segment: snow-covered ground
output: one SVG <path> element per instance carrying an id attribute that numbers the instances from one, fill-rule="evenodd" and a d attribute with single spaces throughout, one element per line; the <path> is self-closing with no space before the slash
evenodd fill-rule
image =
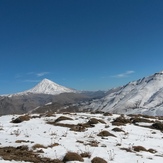
<path id="1" fill-rule="evenodd" d="M 78 113 L 74 114 L 57 114 L 48 116 L 30 115 L 31 118 L 27 121 L 24 121 L 20 123 L 11 123 L 11 121 L 20 115 L 9 115 L 0 117 L 0 148 L 8 147 L 10 146 L 14 147 L 18 147 L 24 145 L 28 146 L 30 150 L 36 153 L 41 157 L 64 160 L 63 159 L 67 152 L 75 152 L 79 154 L 86 152 L 90 154 L 90 158 L 84 158 L 84 163 L 91 163 L 91 161 L 94 157 L 98 157 L 103 158 L 106 162 L 119 163 L 161 163 L 163 159 L 163 135 L 161 131 L 149 128 L 147 127 L 153 124 L 151 123 L 139 123 L 136 125 L 132 123 L 129 123 L 125 125 L 118 126 L 112 125 L 113 120 L 120 116 L 115 114 L 109 116 L 105 116 L 102 114 Z M 106 124 L 100 122 L 91 127 L 86 127 L 80 131 L 74 131 L 69 128 L 65 126 L 62 127 L 57 125 L 49 124 L 47 122 L 53 122 L 61 116 L 72 118 L 72 120 L 62 120 L 53 124 L 58 124 L 62 123 L 62 125 L 67 124 L 73 125 L 81 124 L 85 124 L 92 118 L 103 120 Z M 24 162 L 23 160 L 19 161 L 11 160 L 4 160 L 0 154 L 0 163 L 11 163 Z M 99 133 L 105 130 L 116 136 L 98 136 Z M 147 151 L 142 151 L 136 152 L 134 149 L 135 146 L 140 146 L 144 147 Z M 123 130 L 123 132 L 116 132 L 111 129 L 115 128 L 115 127 Z M 152 149 L 157 152 L 150 153 L 147 149 Z M 69 161 L 69 163 L 79 163 L 79 161 Z M 34 146 L 40 144 L 40 148 L 34 148 Z M 131 152 L 128 152 L 122 149 L 127 149 Z M 129 119 L 132 117 L 125 117 Z M 154 121 L 156 119 L 150 119 Z"/>

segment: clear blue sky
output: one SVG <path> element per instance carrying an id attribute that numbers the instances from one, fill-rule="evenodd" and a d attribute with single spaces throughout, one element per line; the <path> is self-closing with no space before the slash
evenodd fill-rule
<path id="1" fill-rule="evenodd" d="M 0 94 L 5 94 L 18 92 L 26 90 L 34 86 L 45 77 L 59 84 L 80 90 L 106 90 L 110 88 L 126 84 L 130 81 L 136 80 L 154 73 L 163 70 L 163 0 L 25 0 L 1 0 L 0 3 Z"/>

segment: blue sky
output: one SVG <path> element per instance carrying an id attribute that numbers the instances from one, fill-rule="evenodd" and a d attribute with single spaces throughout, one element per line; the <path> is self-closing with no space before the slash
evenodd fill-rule
<path id="1" fill-rule="evenodd" d="M 30 0 L 26 1 L 18 0 L 1 0 L 0 3 L 0 88 L 0 94 L 5 94 L 18 92 L 26 90 L 34 86 L 43 79 L 47 78 L 59 84 L 80 90 L 106 90 L 113 87 L 123 85 L 129 82 L 152 74 L 159 71 L 163 70 L 163 4 L 162 0 L 101 0 Z"/>

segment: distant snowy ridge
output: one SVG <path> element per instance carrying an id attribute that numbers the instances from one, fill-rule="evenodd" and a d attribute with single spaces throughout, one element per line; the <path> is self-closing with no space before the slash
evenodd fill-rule
<path id="1" fill-rule="evenodd" d="M 86 105 L 81 107 L 88 108 L 95 110 L 103 111 L 107 112 L 108 111 L 114 113 L 137 114 L 142 113 L 140 114 L 157 115 L 163 115 L 163 71 L 156 73 L 148 77 L 145 77 L 136 81 L 131 82 L 123 86 L 112 93 L 110 93 L 106 96 L 104 98 L 95 100 L 88 104 L 84 104 Z"/>

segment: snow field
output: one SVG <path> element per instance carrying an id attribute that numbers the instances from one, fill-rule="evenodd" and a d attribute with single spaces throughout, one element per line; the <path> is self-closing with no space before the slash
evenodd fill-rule
<path id="1" fill-rule="evenodd" d="M 44 151 L 38 155 L 43 157 L 47 157 L 53 159 L 62 159 L 68 151 L 75 152 L 80 154 L 84 152 L 90 153 L 91 157 L 89 158 L 84 158 L 84 163 L 90 163 L 93 158 L 97 156 L 103 158 L 108 162 L 119 163 L 125 163 L 129 162 L 136 163 L 161 163 L 163 159 L 163 152 L 162 133 L 161 131 L 143 127 L 132 124 L 128 124 L 124 126 L 113 126 L 111 121 L 120 115 L 113 114 L 112 116 L 104 116 L 100 114 L 79 113 L 75 114 L 71 114 L 65 115 L 59 114 L 55 114 L 55 116 L 47 117 L 43 116 L 40 118 L 32 118 L 28 121 L 16 124 L 10 122 L 14 118 L 19 116 L 17 115 L 0 116 L 0 147 L 4 147 L 11 146 L 16 147 L 22 145 L 26 145 L 32 150 L 37 151 L 37 149 L 34 150 L 33 147 L 36 144 L 41 144 L 47 148 L 38 148 Z M 80 132 L 70 131 L 70 129 L 66 127 L 55 126 L 47 123 L 47 121 L 52 121 L 56 120 L 59 116 L 64 116 L 72 118 L 74 120 L 67 120 L 59 122 L 58 123 L 72 124 L 85 123 L 91 118 L 95 117 L 95 118 L 104 120 L 106 124 L 99 123 L 91 128 L 87 128 L 84 132 Z M 142 151 L 138 152 L 133 151 L 133 146 L 142 146 L 149 150 L 151 148 L 157 151 L 156 153 L 151 153 L 146 151 Z M 97 136 L 100 131 L 106 130 L 115 135 L 117 137 L 103 137 Z M 111 130 L 116 127 L 121 128 L 125 132 L 115 132 Z M 1 158 L 0 163 L 18 162 L 20 161 L 8 161 Z M 98 146 L 94 146 L 88 145 L 91 141 L 97 142 Z M 126 148 L 132 150 L 132 152 L 128 152 L 120 148 Z M 51 147 L 49 146 L 56 143 L 60 144 L 57 146 Z M 19 143 L 15 142 L 19 140 L 23 140 L 25 142 Z M 74 163 L 78 161 L 70 161 Z"/>

